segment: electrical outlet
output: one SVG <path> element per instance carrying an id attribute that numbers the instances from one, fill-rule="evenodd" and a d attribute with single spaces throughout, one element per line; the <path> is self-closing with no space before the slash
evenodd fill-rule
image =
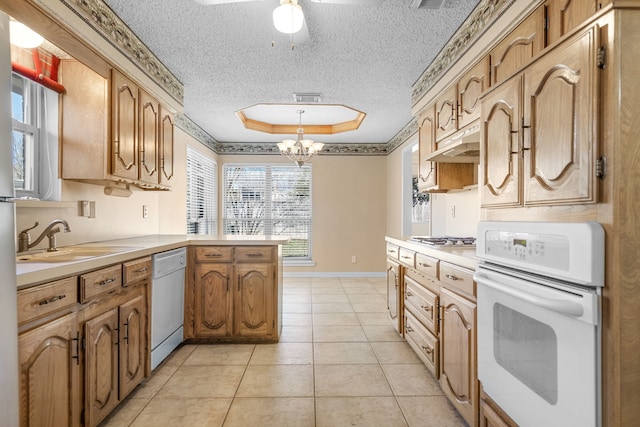
<path id="1" fill-rule="evenodd" d="M 450 214 L 452 219 L 456 218 L 455 217 L 456 209 L 455 205 L 452 205 L 450 208 Z"/>
<path id="2" fill-rule="evenodd" d="M 142 208 L 142 217 L 144 218 L 148 218 L 149 213 L 147 205 L 143 205 Z"/>
<path id="3" fill-rule="evenodd" d="M 354 254 L 351 259 L 352 264 L 353 263 L 356 263 L 357 262 L 357 258 Z"/>

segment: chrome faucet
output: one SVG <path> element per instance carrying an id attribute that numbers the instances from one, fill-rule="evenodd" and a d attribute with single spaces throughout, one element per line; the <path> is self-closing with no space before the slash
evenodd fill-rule
<path id="1" fill-rule="evenodd" d="M 61 231 L 59 227 L 54 227 L 60 223 L 64 228 L 64 232 L 71 232 L 68 222 L 61 219 L 54 219 L 36 239 L 32 244 L 30 238 L 29 231 L 37 227 L 40 224 L 37 222 L 31 227 L 20 232 L 18 238 L 18 252 L 25 252 L 40 243 L 45 236 L 49 238 L 49 246 L 47 250 L 49 252 L 57 251 L 56 238 L 55 234 Z"/>

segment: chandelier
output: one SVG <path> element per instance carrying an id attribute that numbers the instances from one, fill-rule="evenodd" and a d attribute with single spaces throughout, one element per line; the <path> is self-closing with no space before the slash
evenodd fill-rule
<path id="1" fill-rule="evenodd" d="M 296 110 L 300 117 L 299 120 L 299 126 L 297 130 L 297 140 L 287 139 L 277 144 L 278 147 L 282 155 L 284 155 L 295 163 L 300 167 L 306 162 L 310 161 L 312 157 L 322 150 L 324 143 L 316 142 L 310 139 L 304 139 L 304 130 L 301 123 L 302 114 L 306 111 L 302 110 Z"/>

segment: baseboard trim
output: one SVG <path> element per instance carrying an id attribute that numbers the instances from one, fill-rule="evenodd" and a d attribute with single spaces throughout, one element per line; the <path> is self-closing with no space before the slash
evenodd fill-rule
<path id="1" fill-rule="evenodd" d="M 386 272 L 286 272 L 282 273 L 284 278 L 330 278 L 343 277 L 348 278 L 352 277 L 373 278 L 382 278 L 386 276 Z"/>

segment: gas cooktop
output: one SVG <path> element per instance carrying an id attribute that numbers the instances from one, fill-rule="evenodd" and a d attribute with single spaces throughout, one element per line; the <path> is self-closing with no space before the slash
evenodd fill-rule
<path id="1" fill-rule="evenodd" d="M 425 244 L 430 246 L 439 247 L 465 247 L 470 248 L 475 247 L 475 237 L 457 237 L 453 236 L 437 237 L 432 237 L 412 236 L 409 241 Z"/>

